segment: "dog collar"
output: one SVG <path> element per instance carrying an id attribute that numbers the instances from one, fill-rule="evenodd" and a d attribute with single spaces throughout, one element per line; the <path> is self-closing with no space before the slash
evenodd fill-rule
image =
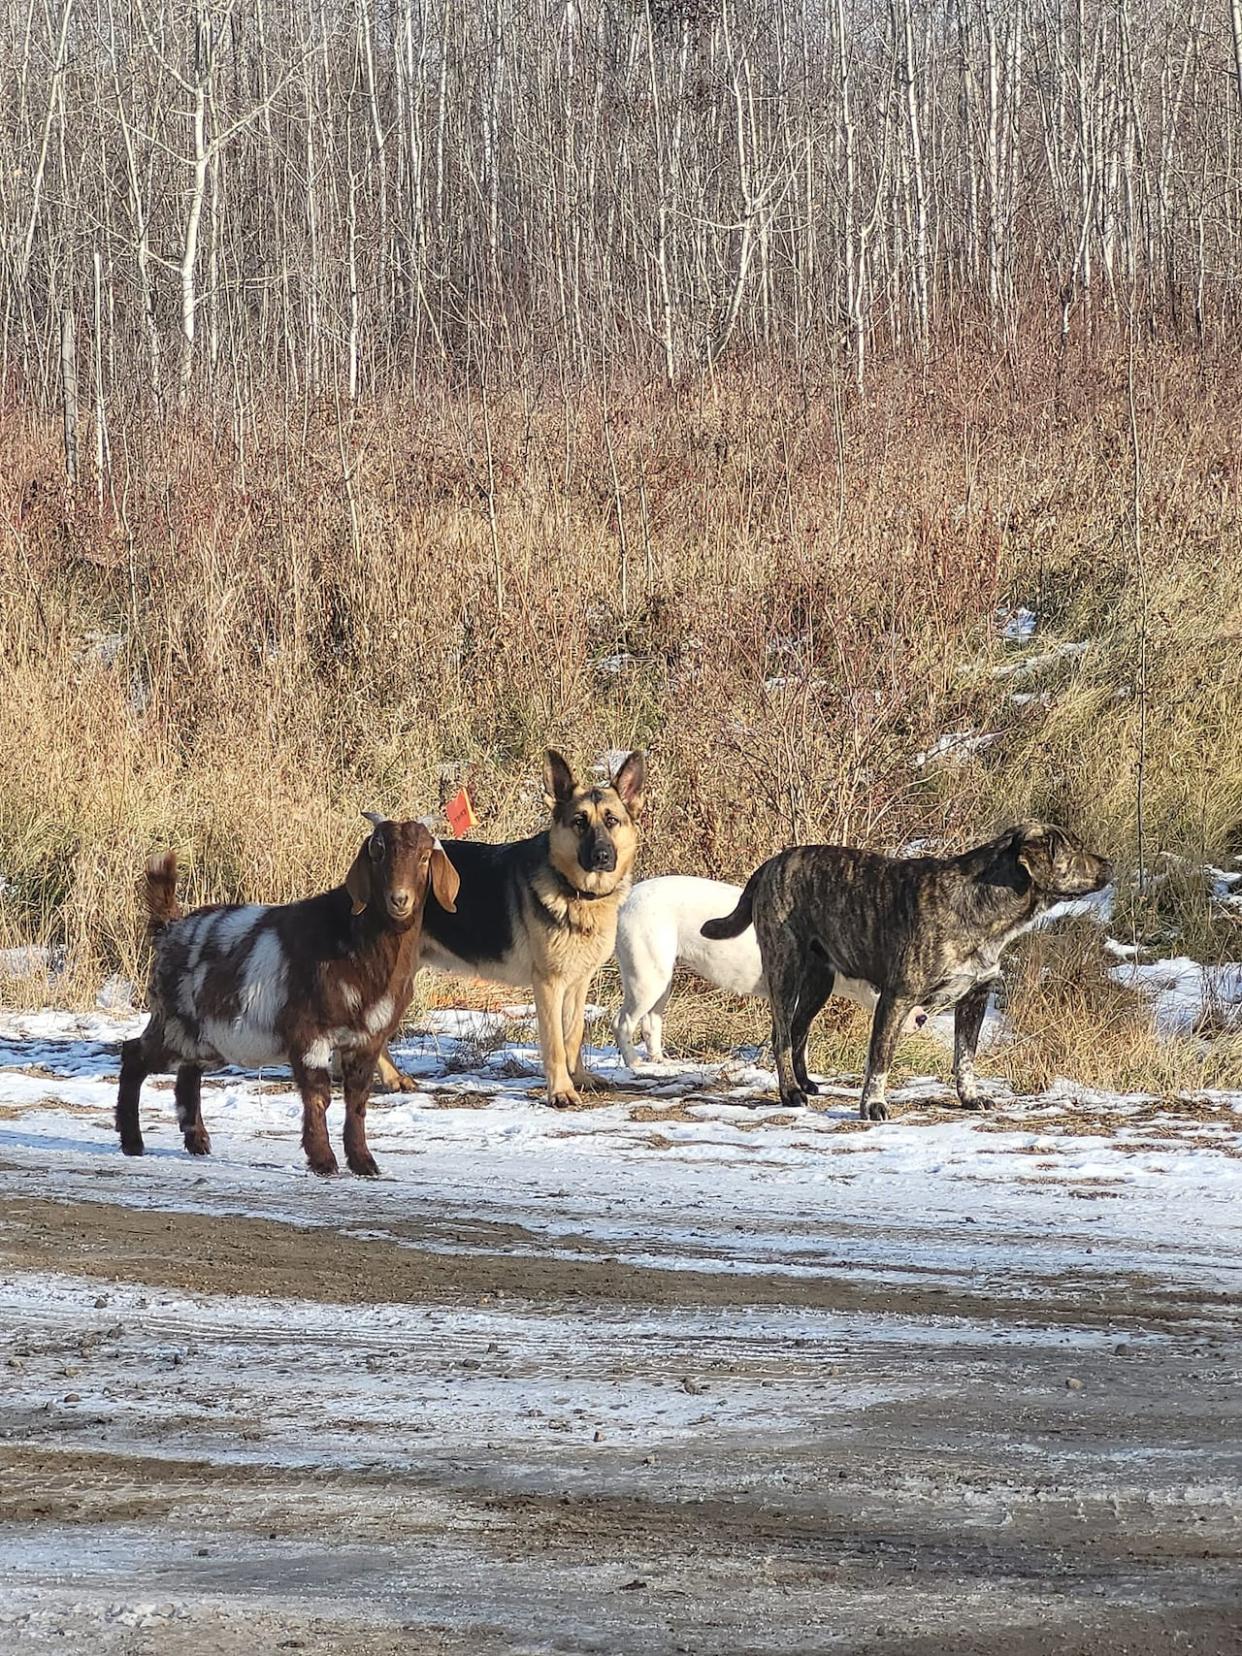
<path id="1" fill-rule="evenodd" d="M 590 892 L 576 887 L 557 870 L 553 869 L 554 873 L 562 894 L 570 900 L 592 901 L 611 896 L 614 893 Z"/>

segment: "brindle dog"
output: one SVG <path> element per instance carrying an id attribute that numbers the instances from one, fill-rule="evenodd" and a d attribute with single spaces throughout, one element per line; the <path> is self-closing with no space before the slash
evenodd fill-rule
<path id="1" fill-rule="evenodd" d="M 898 859 L 845 847 L 814 845 L 791 848 L 767 861 L 752 875 L 733 913 L 702 925 L 703 936 L 719 939 L 737 936 L 754 921 L 772 1005 L 774 1049 L 782 1104 L 798 1107 L 817 1089 L 793 1055 L 804 1049 L 809 1025 L 830 995 L 837 974 L 869 982 L 878 992 L 860 1107 L 862 1119 L 886 1120 L 886 1078 L 902 1023 L 915 1005 L 931 1013 L 955 1006 L 954 1071 L 962 1108 L 985 1109 L 972 1064 L 990 991 L 999 975 L 1002 951 L 1056 902 L 1096 892 L 1111 882 L 1111 864 L 1061 827 L 1028 821 L 959 856 Z"/>
<path id="2" fill-rule="evenodd" d="M 548 750 L 544 771 L 545 795 L 552 816 L 548 828 L 530 838 L 505 845 L 446 840 L 443 850 L 461 878 L 462 893 L 452 914 L 430 897 L 424 914 L 422 966 L 533 989 L 549 1103 L 559 1108 L 580 1103 L 580 1089 L 595 1084 L 581 1062 L 585 1006 L 592 977 L 614 951 L 618 908 L 627 894 L 639 839 L 637 824 L 643 805 L 644 755 L 631 752 L 609 784 L 578 783 L 561 754 Z M 385 1081 L 398 1073 L 381 1058 L 380 1073 Z"/>

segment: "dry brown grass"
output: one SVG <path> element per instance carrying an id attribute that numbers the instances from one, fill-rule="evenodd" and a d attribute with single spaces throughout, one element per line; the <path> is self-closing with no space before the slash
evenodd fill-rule
<path id="1" fill-rule="evenodd" d="M 134 881 L 150 849 L 172 843 L 184 857 L 186 900 L 294 896 L 340 878 L 363 806 L 421 814 L 466 780 L 487 838 L 532 831 L 542 812 L 534 778 L 549 740 L 587 767 L 605 747 L 648 746 L 652 767 L 643 872 L 700 871 L 736 878 L 791 838 L 839 838 L 890 849 L 918 836 L 956 847 L 1028 813 L 1067 820 L 1134 870 L 1140 609 L 1127 530 L 1125 363 L 943 358 L 924 379 L 893 366 L 836 424 L 830 385 L 799 388 L 743 371 L 677 396 L 652 389 L 535 403 L 518 392 L 489 399 L 495 487 L 489 492 L 482 404 L 465 393 L 426 391 L 416 403 L 361 410 L 342 434 L 331 408 L 289 425 L 282 411 L 236 436 L 204 425 L 114 432 L 119 491 L 100 516 L 90 500 L 65 503 L 54 423 L 11 408 L 0 431 L 0 940 L 63 946 L 65 973 L 43 986 L 0 981 L 0 996 L 89 1004 L 102 977 L 143 975 Z M 1139 370 L 1149 602 L 1145 769 L 1148 862 L 1175 851 L 1185 872 L 1124 909 L 1124 933 L 1211 959 L 1238 953 L 1241 929 L 1207 901 L 1198 864 L 1242 852 L 1242 543 L 1238 453 L 1242 373 L 1153 349 Z M 1146 1040 L 1141 1015 L 1119 1002 L 1086 951 L 1054 993 L 1029 965 L 1013 995 L 1021 1075 L 1201 1077 L 1238 1066 Z M 712 1048 L 762 1034 L 762 1013 L 680 996 L 669 1039 Z M 996 740 L 958 762 L 912 763 L 944 732 L 974 729 Z M 858 1067 L 861 1026 L 828 1024 L 815 1061 Z M 1024 649 L 998 639 L 997 606 L 1036 608 L 1039 638 Z M 1090 646 L 1018 678 L 994 672 L 1066 640 Z M 357 540 L 341 470 L 341 441 L 350 460 Z"/>

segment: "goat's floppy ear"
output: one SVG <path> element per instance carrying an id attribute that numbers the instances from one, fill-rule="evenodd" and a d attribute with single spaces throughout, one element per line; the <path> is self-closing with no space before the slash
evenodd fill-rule
<path id="1" fill-rule="evenodd" d="M 549 749 L 546 754 L 543 777 L 546 803 L 549 809 L 554 811 L 574 794 L 576 784 L 573 775 L 566 761 L 557 751 Z"/>
<path id="2" fill-rule="evenodd" d="M 369 855 L 370 840 L 368 838 L 361 846 L 347 874 L 344 885 L 352 901 L 352 914 L 358 915 L 366 908 L 372 894 L 371 863 Z"/>
<path id="3" fill-rule="evenodd" d="M 432 890 L 437 903 L 447 913 L 456 913 L 456 900 L 460 886 L 460 876 L 437 838 L 430 860 Z"/>
<path id="4" fill-rule="evenodd" d="M 645 756 L 641 751 L 630 752 L 613 779 L 613 787 L 625 805 L 631 817 L 636 818 L 640 815 L 644 804 Z"/>

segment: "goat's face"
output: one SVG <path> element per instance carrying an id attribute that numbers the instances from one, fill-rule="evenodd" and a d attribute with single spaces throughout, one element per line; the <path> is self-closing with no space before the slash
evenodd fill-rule
<path id="1" fill-rule="evenodd" d="M 373 832 L 360 848 L 345 882 L 356 915 L 368 908 L 382 908 L 389 922 L 402 929 L 421 917 L 429 888 L 434 891 L 439 906 L 454 913 L 459 877 L 436 838 L 421 822 L 385 820 L 371 813 L 365 813 L 374 824 Z"/>

